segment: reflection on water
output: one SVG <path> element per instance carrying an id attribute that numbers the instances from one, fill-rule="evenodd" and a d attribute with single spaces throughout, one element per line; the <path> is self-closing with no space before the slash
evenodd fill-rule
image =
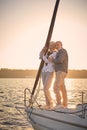
<path id="1" fill-rule="evenodd" d="M 87 102 L 87 79 L 66 79 L 66 84 L 68 96 L 68 101 L 69 99 L 68 103 L 71 105 L 74 105 L 82 103 L 82 92 L 84 92 L 84 96 L 83 100 L 84 98 L 84 102 Z"/>
<path id="2" fill-rule="evenodd" d="M 25 119 L 26 113 L 25 115 L 24 110 L 23 108 L 21 111 L 23 114 L 24 112 L 24 116 L 19 113 L 15 107 L 16 106 L 23 106 L 23 96 L 25 95 L 23 95 L 25 87 L 29 87 L 33 85 L 33 81 L 32 80 L 34 79 L 0 79 L 0 130 L 2 129 L 3 130 L 29 130 L 33 130 L 30 124 L 29 122 L 28 124 L 27 117 Z"/>
<path id="3" fill-rule="evenodd" d="M 24 89 L 27 87 L 31 89 L 34 83 L 34 79 L 0 79 L 0 130 L 33 130 L 32 126 L 31 125 L 27 119 L 26 113 L 25 113 L 24 109 L 22 109 L 21 110 L 21 115 L 20 112 L 14 107 L 17 106 L 22 106 L 22 108 L 24 107 L 23 101 L 24 99 Z M 73 105 L 76 104 L 81 103 L 81 92 L 83 91 L 87 94 L 87 79 L 66 79 L 66 83 L 68 95 L 68 101 L 69 105 Z M 84 96 L 84 101 L 87 102 L 87 95 L 85 95 Z M 40 98 L 39 102 L 43 101 Z M 42 88 L 41 89 L 42 91 Z"/>

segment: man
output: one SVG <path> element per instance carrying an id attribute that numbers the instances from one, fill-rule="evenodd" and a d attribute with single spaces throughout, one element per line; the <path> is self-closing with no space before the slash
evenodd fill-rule
<path id="1" fill-rule="evenodd" d="M 56 43 L 56 47 L 58 50 L 57 55 L 56 53 L 56 58 L 55 59 L 51 59 L 52 63 L 53 61 L 55 66 L 56 77 L 54 85 L 54 91 L 57 103 L 57 105 L 60 105 L 61 103 L 61 97 L 62 95 L 63 105 L 65 107 L 67 107 L 67 93 L 65 84 L 65 80 L 64 82 L 68 69 L 68 56 L 67 52 L 62 46 L 62 42 L 61 41 L 57 41 Z M 61 95 L 60 93 L 61 91 Z"/>

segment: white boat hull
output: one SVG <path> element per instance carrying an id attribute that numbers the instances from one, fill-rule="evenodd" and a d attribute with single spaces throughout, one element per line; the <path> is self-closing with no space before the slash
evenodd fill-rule
<path id="1" fill-rule="evenodd" d="M 36 108 L 27 108 L 26 110 L 28 117 L 30 120 L 32 125 L 35 130 L 87 130 L 87 116 L 86 114 L 86 118 L 82 118 L 78 115 L 78 111 L 77 110 L 63 109 L 59 109 L 55 111 L 53 110 L 46 111 L 48 110 L 43 110 Z"/>

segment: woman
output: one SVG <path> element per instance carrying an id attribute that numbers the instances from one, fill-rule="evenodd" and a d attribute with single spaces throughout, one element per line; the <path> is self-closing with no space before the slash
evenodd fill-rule
<path id="1" fill-rule="evenodd" d="M 55 69 L 54 68 L 54 63 L 49 61 L 48 59 L 51 58 L 55 58 L 56 56 L 57 51 L 56 47 L 56 43 L 52 41 L 53 42 L 50 42 L 49 48 L 47 53 L 45 55 L 45 53 L 47 49 L 46 47 L 43 48 L 40 53 L 40 59 L 43 59 L 44 63 L 44 65 L 42 69 L 42 80 L 44 88 L 44 92 L 46 101 L 46 105 L 41 108 L 47 109 L 50 109 L 54 107 L 54 103 L 51 97 L 50 90 L 49 90 L 51 86 L 54 74 Z"/>

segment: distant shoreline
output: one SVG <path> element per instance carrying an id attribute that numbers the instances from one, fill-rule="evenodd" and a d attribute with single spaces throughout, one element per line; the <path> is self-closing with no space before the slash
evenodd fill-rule
<path id="1" fill-rule="evenodd" d="M 27 70 L 29 69 L 25 70 L 19 69 L 13 69 L 1 68 L 0 71 L 0 78 L 35 78 L 37 74 L 37 70 L 31 69 Z M 87 70 L 69 70 L 67 76 L 67 78 L 87 78 Z"/>

